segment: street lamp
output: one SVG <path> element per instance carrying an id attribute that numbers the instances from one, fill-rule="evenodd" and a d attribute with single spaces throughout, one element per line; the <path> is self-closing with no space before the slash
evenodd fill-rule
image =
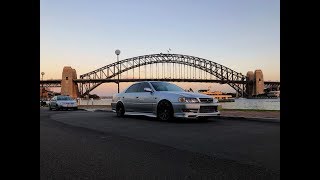
<path id="1" fill-rule="evenodd" d="M 43 80 L 43 75 L 45 75 L 45 73 L 43 72 L 41 72 L 42 78 L 42 82 Z"/>
<path id="2" fill-rule="evenodd" d="M 41 95 L 41 99 L 43 99 L 43 81 L 42 84 Z M 43 76 L 46 74 L 43 72 L 41 72 L 42 78 L 42 82 L 43 80 Z"/>
<path id="3" fill-rule="evenodd" d="M 119 92 L 119 71 L 120 73 L 119 66 L 119 57 L 120 51 L 118 48 L 115 52 L 115 53 L 117 56 L 118 72 L 118 94 Z"/>

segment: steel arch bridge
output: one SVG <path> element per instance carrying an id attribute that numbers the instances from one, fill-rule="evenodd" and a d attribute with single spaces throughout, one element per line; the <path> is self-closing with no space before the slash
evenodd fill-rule
<path id="1" fill-rule="evenodd" d="M 127 73 L 126 79 L 131 79 L 134 81 L 141 80 L 160 80 L 182 82 L 187 80 L 195 82 L 206 82 L 205 79 L 209 82 L 222 82 L 229 85 L 239 93 L 243 93 L 243 96 L 247 96 L 244 85 L 246 80 L 246 76 L 218 63 L 205 59 L 188 55 L 176 54 L 153 54 L 134 57 L 115 62 L 90 72 L 85 74 L 80 75 L 80 79 L 76 80 L 76 82 L 80 83 L 80 95 L 87 95 L 91 91 L 103 83 L 113 79 L 114 82 L 123 82 L 124 78 L 120 77 Z M 119 81 L 116 80 L 119 76 Z M 136 69 L 138 69 L 134 75 Z M 129 70 L 130 72 L 130 78 L 129 75 Z"/>

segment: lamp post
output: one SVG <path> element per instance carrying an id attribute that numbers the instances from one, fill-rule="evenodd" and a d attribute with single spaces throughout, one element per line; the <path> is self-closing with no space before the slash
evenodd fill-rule
<path id="1" fill-rule="evenodd" d="M 120 73 L 119 66 L 119 57 L 120 51 L 118 48 L 115 52 L 116 56 L 117 54 L 117 58 L 118 72 L 118 83 L 117 81 L 118 85 L 118 94 L 119 92 L 119 71 Z"/>
<path id="2" fill-rule="evenodd" d="M 43 99 L 43 81 L 42 84 L 41 95 L 41 99 Z M 46 74 L 43 72 L 41 72 L 42 78 L 42 82 L 43 80 L 43 76 Z"/>
<path id="3" fill-rule="evenodd" d="M 244 98 L 244 79 L 246 78 L 242 77 L 242 98 Z"/>

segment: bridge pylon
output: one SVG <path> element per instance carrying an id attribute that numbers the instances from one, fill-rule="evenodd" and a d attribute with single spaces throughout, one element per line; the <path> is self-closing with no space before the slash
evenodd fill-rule
<path id="1" fill-rule="evenodd" d="M 265 88 L 262 70 L 258 69 L 253 72 L 254 71 L 248 71 L 247 73 L 247 77 L 246 92 L 247 90 L 248 97 L 256 96 L 262 94 L 264 94 L 264 86 Z"/>
<path id="2" fill-rule="evenodd" d="M 77 79 L 77 77 L 76 70 L 72 68 L 69 66 L 65 66 L 63 69 L 62 75 L 61 86 L 61 95 L 68 95 L 73 98 L 78 98 L 80 94 L 78 88 L 78 84 L 72 80 Z"/>

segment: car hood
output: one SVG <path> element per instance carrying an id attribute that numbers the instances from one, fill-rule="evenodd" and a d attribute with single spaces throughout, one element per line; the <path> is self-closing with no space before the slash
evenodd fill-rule
<path id="1" fill-rule="evenodd" d="M 159 91 L 159 93 L 164 94 L 174 94 L 186 97 L 199 98 L 214 98 L 211 96 L 207 95 L 198 93 L 188 92 L 171 91 Z"/>

